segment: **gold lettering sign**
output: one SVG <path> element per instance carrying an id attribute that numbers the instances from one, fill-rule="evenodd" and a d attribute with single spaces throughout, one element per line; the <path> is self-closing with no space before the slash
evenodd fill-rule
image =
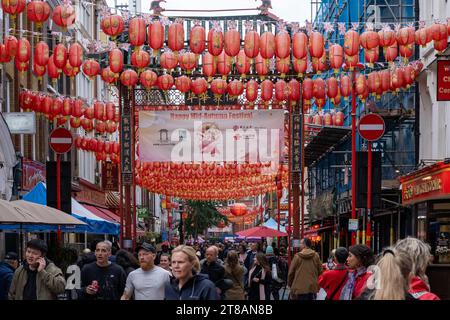
<path id="1" fill-rule="evenodd" d="M 417 185 L 408 185 L 405 187 L 404 194 L 404 198 L 405 200 L 409 200 L 420 195 L 431 192 L 441 190 L 442 186 L 442 182 L 440 178 L 435 178 L 435 179 L 424 182 Z"/>

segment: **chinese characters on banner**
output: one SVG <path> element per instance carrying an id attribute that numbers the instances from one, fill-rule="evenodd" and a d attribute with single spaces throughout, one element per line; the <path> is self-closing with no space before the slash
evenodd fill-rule
<path id="1" fill-rule="evenodd" d="M 103 162 L 102 169 L 102 184 L 104 191 L 119 191 L 118 186 L 119 182 L 118 179 L 118 166 L 110 161 L 105 161 L 107 162 Z"/>
<path id="2" fill-rule="evenodd" d="M 122 178 L 123 185 L 131 185 L 133 177 L 132 174 L 132 133 L 131 110 L 131 102 L 129 98 L 129 90 L 124 90 L 124 101 L 122 109 L 121 124 L 121 156 Z"/>
<path id="3" fill-rule="evenodd" d="M 450 60 L 439 60 L 441 61 L 437 61 L 437 101 L 450 101 Z"/>
<path id="4" fill-rule="evenodd" d="M 301 154 L 302 132 L 302 118 L 300 112 L 300 107 L 297 103 L 292 109 L 291 121 L 292 121 L 292 134 L 291 138 L 292 140 L 291 144 L 292 148 L 291 152 L 292 170 L 293 173 L 300 173 L 301 169 L 301 161 L 302 163 Z M 294 184 L 299 183 L 299 181 L 293 181 Z"/>

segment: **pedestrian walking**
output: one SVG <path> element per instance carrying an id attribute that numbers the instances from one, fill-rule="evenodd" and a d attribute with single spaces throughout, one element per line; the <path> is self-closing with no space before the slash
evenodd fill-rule
<path id="1" fill-rule="evenodd" d="M 133 254 L 126 250 L 121 249 L 116 252 L 116 256 L 115 263 L 122 267 L 125 272 L 127 276 L 133 271 L 139 268 L 139 262 Z"/>
<path id="2" fill-rule="evenodd" d="M 366 288 L 367 281 L 371 274 L 367 269 L 369 266 L 373 265 L 375 259 L 372 250 L 366 245 L 359 244 L 349 247 L 349 255 L 347 259 L 347 265 L 350 270 L 345 284 L 341 292 L 340 296 L 340 300 L 352 300 L 358 298 L 359 296 Z"/>
<path id="3" fill-rule="evenodd" d="M 256 255 L 258 252 L 258 244 L 256 243 L 251 243 L 250 245 L 250 249 L 251 250 L 247 251 L 247 255 L 245 261 L 244 260 L 244 265 L 247 270 L 250 270 L 253 266 L 253 264 L 255 260 Z"/>
<path id="4" fill-rule="evenodd" d="M 4 261 L 0 262 L 0 300 L 8 300 L 8 293 L 10 288 L 14 273 L 14 271 L 18 268 L 19 264 L 18 255 L 14 252 L 8 252 L 5 256 Z"/>
<path id="5" fill-rule="evenodd" d="M 154 264 L 156 256 L 156 249 L 150 244 L 144 242 L 137 248 L 140 266 L 141 267 L 133 271 L 128 275 L 124 292 L 120 300 L 129 300 L 134 297 L 134 300 L 163 300 L 165 296 L 165 286 L 170 280 L 170 273 L 162 268 Z"/>
<path id="6" fill-rule="evenodd" d="M 165 287 L 165 300 L 218 300 L 219 298 L 214 283 L 209 280 L 207 275 L 199 273 L 200 269 L 200 263 L 195 251 L 193 248 L 185 245 L 181 245 L 172 250 L 172 270 L 174 277 Z"/>
<path id="7" fill-rule="evenodd" d="M 248 300 L 270 300 L 271 286 L 272 279 L 271 275 L 271 271 L 267 260 L 264 253 L 258 252 L 256 255 L 255 260 L 252 267 L 249 271 L 248 282 Z"/>
<path id="8" fill-rule="evenodd" d="M 318 300 L 339 300 L 342 289 L 347 279 L 349 273 L 347 268 L 345 264 L 349 254 L 347 249 L 343 247 L 340 247 L 334 250 L 333 269 L 324 271 L 318 278 L 318 284 L 321 289 L 318 295 Z"/>
<path id="9" fill-rule="evenodd" d="M 245 300 L 245 296 L 246 294 L 244 284 L 244 279 L 245 271 L 244 266 L 240 265 L 238 255 L 236 251 L 230 250 L 227 255 L 225 263 L 225 278 L 230 279 L 233 283 L 232 287 L 226 291 L 225 296 L 225 300 Z"/>
<path id="10" fill-rule="evenodd" d="M 15 270 L 9 293 L 9 300 L 56 300 L 58 294 L 65 292 L 66 282 L 62 272 L 53 262 L 46 258 L 46 254 L 48 250 L 47 244 L 42 239 L 34 239 L 27 242 L 25 257 L 25 262 Z"/>
<path id="11" fill-rule="evenodd" d="M 217 289 L 217 292 L 221 298 L 224 298 L 224 289 L 230 289 L 224 287 L 225 271 L 223 266 L 223 262 L 218 258 L 219 249 L 215 246 L 209 246 L 206 251 L 204 260 L 200 262 L 201 268 L 200 273 L 208 275 L 209 279 L 214 283 Z"/>
<path id="12" fill-rule="evenodd" d="M 319 289 L 318 284 L 318 278 L 322 272 L 322 265 L 319 256 L 311 247 L 311 240 L 305 238 L 300 241 L 300 252 L 294 255 L 288 274 L 288 285 L 290 288 L 290 295 L 292 300 L 314 300 Z"/>
<path id="13" fill-rule="evenodd" d="M 430 288 L 426 272 L 427 268 L 430 263 L 432 255 L 430 246 L 426 243 L 419 239 L 411 237 L 406 238 L 398 241 L 394 247 L 397 250 L 401 250 L 407 253 L 410 257 L 412 261 L 412 272 L 413 276 L 410 283 L 410 292 L 416 299 L 423 300 L 440 300 L 438 296 L 430 292 Z"/>
<path id="14" fill-rule="evenodd" d="M 247 249 L 245 244 L 241 243 L 239 246 L 239 262 L 243 265 L 244 265 L 247 255 Z"/>
<path id="15" fill-rule="evenodd" d="M 104 241 L 98 243 L 95 251 L 96 261 L 84 266 L 81 272 L 81 292 L 80 299 L 97 300 L 119 300 L 124 292 L 126 277 L 125 271 L 118 265 L 109 261 L 111 254 L 111 243 Z"/>
<path id="16" fill-rule="evenodd" d="M 268 261 L 271 272 L 272 281 L 271 286 L 271 293 L 274 299 L 275 300 L 279 301 L 279 292 L 283 286 L 284 282 L 280 275 L 281 275 L 281 270 L 279 270 L 279 261 L 278 257 L 274 254 L 274 250 L 272 246 L 267 246 L 266 251 L 266 257 Z"/>

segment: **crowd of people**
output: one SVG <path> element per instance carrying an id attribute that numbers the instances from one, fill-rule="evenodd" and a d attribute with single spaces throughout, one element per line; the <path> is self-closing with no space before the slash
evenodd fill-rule
<path id="1" fill-rule="evenodd" d="M 429 245 L 418 239 L 410 237 L 399 241 L 376 257 L 368 246 L 359 244 L 348 248 L 340 247 L 333 250 L 327 262 L 322 264 L 319 255 L 312 247 L 309 238 L 300 240 L 300 250 L 293 257 L 289 267 L 285 248 L 261 242 L 247 243 L 206 243 L 171 247 L 165 243 L 158 251 L 154 245 L 145 242 L 137 246 L 135 255 L 108 241 L 96 241 L 79 255 L 75 249 L 67 248 L 62 260 L 55 263 L 46 257 L 48 246 L 43 240 L 33 239 L 27 243 L 24 261 L 20 262 L 17 254 L 10 252 L 0 264 L 0 300 L 54 300 L 59 299 L 102 300 L 280 300 L 288 292 L 289 300 L 439 300 L 437 296 L 430 292 L 426 271 L 431 255 Z"/>

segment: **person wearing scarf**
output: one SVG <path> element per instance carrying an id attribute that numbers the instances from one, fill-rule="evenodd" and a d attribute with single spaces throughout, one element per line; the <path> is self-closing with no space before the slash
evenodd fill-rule
<path id="1" fill-rule="evenodd" d="M 351 270 L 348 275 L 348 278 L 342 289 L 340 296 L 340 300 L 351 300 L 355 299 L 360 296 L 362 292 L 366 289 L 366 285 L 367 281 L 371 274 L 371 273 L 367 271 L 367 268 L 374 263 L 375 259 L 372 250 L 368 246 L 359 244 L 360 245 L 351 246 L 349 249 L 349 255 L 347 259 L 347 264 L 350 270 Z"/>
<path id="2" fill-rule="evenodd" d="M 258 252 L 255 258 L 255 262 L 253 266 L 249 272 L 248 284 L 249 288 L 248 295 L 248 300 L 270 300 L 270 292 L 271 290 L 270 285 L 272 280 L 271 273 L 267 260 L 263 252 Z"/>

